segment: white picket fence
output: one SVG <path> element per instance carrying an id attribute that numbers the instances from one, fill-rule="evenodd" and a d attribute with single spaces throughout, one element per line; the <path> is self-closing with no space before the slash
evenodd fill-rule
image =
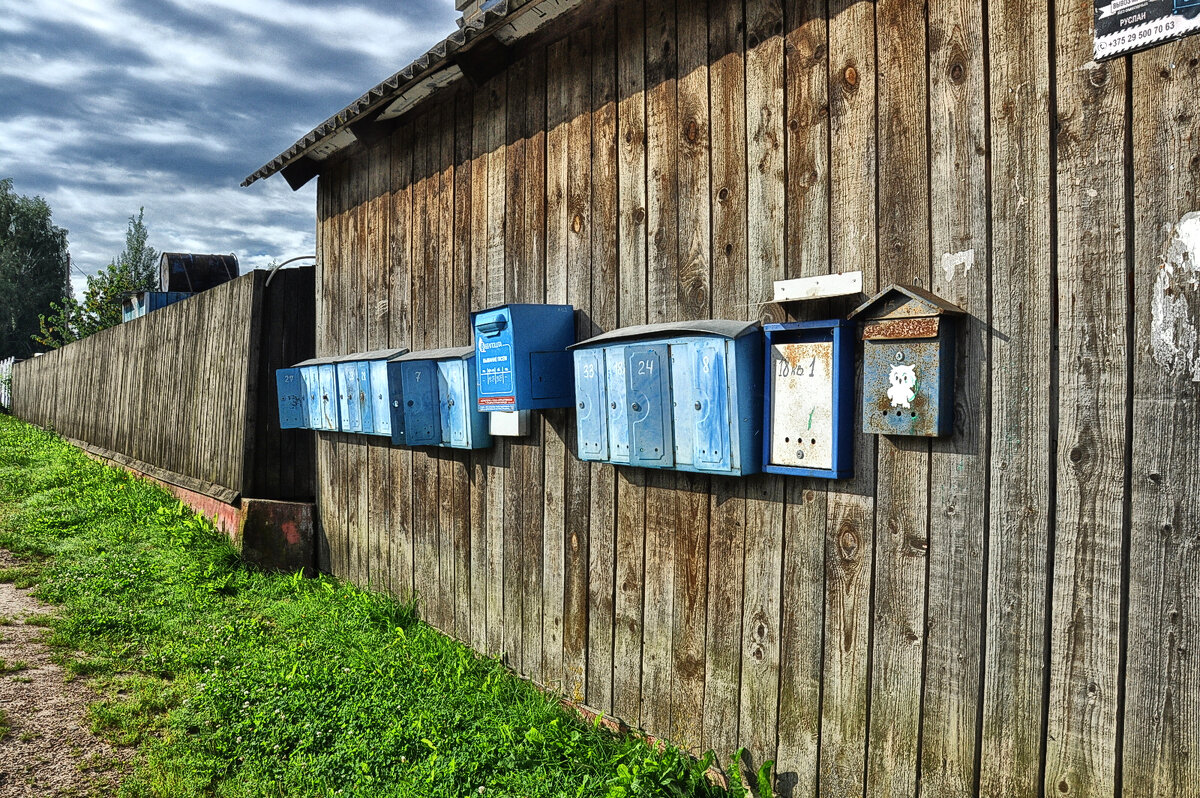
<path id="1" fill-rule="evenodd" d="M 11 386 L 11 377 L 15 358 L 11 357 L 0 361 L 0 406 L 9 411 L 12 407 Z"/>

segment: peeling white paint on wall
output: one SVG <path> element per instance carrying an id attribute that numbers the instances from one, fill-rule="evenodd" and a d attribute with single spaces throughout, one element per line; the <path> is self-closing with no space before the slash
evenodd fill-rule
<path id="1" fill-rule="evenodd" d="M 965 276 L 975 264 L 975 251 L 973 248 L 955 253 L 947 253 L 942 255 L 941 262 L 941 267 L 945 273 L 947 281 L 955 278 L 955 273 L 961 266 L 961 275 Z"/>
<path id="2" fill-rule="evenodd" d="M 1168 234 L 1152 295 L 1151 344 L 1153 361 L 1175 376 L 1186 376 L 1200 383 L 1200 330 L 1196 312 L 1192 309 L 1200 300 L 1200 212 L 1192 212 L 1184 216 Z M 1189 297 L 1193 305 L 1189 307 Z"/>

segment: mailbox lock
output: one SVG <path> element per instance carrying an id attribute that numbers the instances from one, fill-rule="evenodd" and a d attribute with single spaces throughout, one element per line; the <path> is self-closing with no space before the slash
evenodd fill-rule
<path id="1" fill-rule="evenodd" d="M 581 409 L 581 410 L 585 408 L 585 403 L 583 402 L 579 402 L 578 405 L 579 409 Z"/>
<path id="2" fill-rule="evenodd" d="M 399 408 L 401 403 L 397 400 L 392 402 L 392 404 L 394 408 Z"/>
<path id="3" fill-rule="evenodd" d="M 414 406 L 414 400 L 408 400 L 407 405 L 410 407 Z"/>
<path id="4" fill-rule="evenodd" d="M 640 407 L 639 403 L 636 402 L 631 405 L 631 409 L 635 411 L 640 411 Z"/>
<path id="5" fill-rule="evenodd" d="M 896 361 L 903 361 L 904 359 L 904 355 L 903 351 L 897 351 L 896 355 L 895 356 Z"/>
<path id="6" fill-rule="evenodd" d="M 617 406 L 615 402 L 612 402 L 610 406 L 612 410 L 613 409 L 616 409 L 616 405 Z"/>
<path id="7" fill-rule="evenodd" d="M 448 407 L 453 407 L 455 406 L 455 402 L 453 399 L 449 399 L 451 400 L 448 400 Z"/>
<path id="8" fill-rule="evenodd" d="M 694 406 L 697 411 L 701 410 L 702 404 L 701 406 L 701 402 L 697 401 L 698 402 L 695 402 Z"/>

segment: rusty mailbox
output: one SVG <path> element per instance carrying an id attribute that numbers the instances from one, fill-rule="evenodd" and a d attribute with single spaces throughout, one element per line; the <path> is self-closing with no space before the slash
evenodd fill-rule
<path id="1" fill-rule="evenodd" d="M 863 345 L 863 431 L 867 433 L 934 437 L 951 434 L 953 427 L 956 320 L 965 313 L 962 309 L 921 288 L 897 284 L 886 288 L 852 313 L 850 317 L 861 322 Z"/>

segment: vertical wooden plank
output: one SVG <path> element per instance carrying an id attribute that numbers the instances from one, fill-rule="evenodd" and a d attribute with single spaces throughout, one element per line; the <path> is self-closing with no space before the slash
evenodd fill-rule
<path id="1" fill-rule="evenodd" d="M 1099 66 L 1093 61 L 1093 21 L 1068 3 L 1055 3 L 1056 159 L 1059 339 L 1059 423 L 1049 693 L 1044 794 L 1103 796 L 1116 795 L 1121 630 L 1122 566 L 1126 492 L 1127 397 L 1123 391 L 1114 395 L 1113 386 L 1125 383 L 1128 373 L 1127 322 L 1126 183 L 1112 177 L 1131 172 L 1123 142 L 1127 123 L 1126 61 L 1116 60 Z"/>
<path id="2" fill-rule="evenodd" d="M 564 576 L 566 531 L 566 500 L 565 463 L 574 453 L 566 451 L 566 424 L 572 421 L 567 413 L 547 414 L 547 427 L 544 440 L 545 478 L 543 513 L 544 523 L 543 562 L 543 674 L 547 688 L 564 692 L 563 645 Z M 547 47 L 546 193 L 546 303 L 565 304 L 568 300 L 567 262 L 569 225 L 567 189 L 572 173 L 568 155 L 570 53 L 569 39 L 563 38 Z"/>
<path id="3" fill-rule="evenodd" d="M 587 639 L 590 478 L 590 465 L 577 458 L 576 428 L 572 416 L 565 412 L 559 417 L 567 454 L 563 466 L 565 507 L 563 585 L 563 691 L 577 701 L 586 701 Z M 585 336 L 591 331 L 583 324 L 590 312 L 592 272 L 590 235 L 593 222 L 590 169 L 572 169 L 566 187 L 567 212 L 566 269 L 567 302 L 577 308 L 576 337 Z M 589 30 L 583 29 L 571 34 L 569 41 L 570 74 L 566 99 L 567 137 L 567 159 L 569 164 L 589 163 L 592 156 L 592 44 Z"/>
<path id="4" fill-rule="evenodd" d="M 483 86 L 474 93 L 471 158 L 471 241 L 469 311 L 483 310 L 487 301 L 488 187 L 488 146 L 487 133 L 493 108 L 493 93 L 489 86 Z M 487 501 L 487 480 L 490 451 L 471 453 L 471 645 L 476 651 L 487 652 L 489 584 L 487 566 L 488 557 L 487 532 L 488 517 L 491 511 Z"/>
<path id="5" fill-rule="evenodd" d="M 587 335 L 617 327 L 618 268 L 617 231 L 618 223 L 616 69 L 616 18 L 611 10 L 596 21 L 592 34 L 592 162 L 591 269 L 590 325 L 584 325 Z M 591 508 L 589 514 L 588 574 L 587 699 L 589 706 L 606 713 L 612 713 L 614 567 L 616 468 L 610 465 L 593 465 L 591 469 Z"/>
<path id="6" fill-rule="evenodd" d="M 825 526 L 828 515 L 828 484 L 823 480 L 787 479 L 784 525 L 778 746 L 776 757 L 777 788 L 781 795 L 810 796 L 817 795 L 822 689 L 822 637 L 824 622 Z M 788 278 L 829 273 L 829 104 L 827 3 L 823 0 L 787 0 L 784 10 L 786 118 L 785 272 Z"/>
<path id="7" fill-rule="evenodd" d="M 988 3 L 991 78 L 992 276 L 993 373 L 989 545 L 980 784 L 980 793 L 1028 796 L 1039 794 L 1045 718 L 1047 583 L 1052 475 L 1052 344 L 1054 333 L 1050 205 L 1039 198 L 1051 196 L 1048 22 L 1045 5 L 1015 0 Z"/>
<path id="8" fill-rule="evenodd" d="M 1200 796 L 1200 766 L 1195 755 L 1200 726 L 1195 697 L 1200 691 L 1200 670 L 1193 654 L 1200 646 L 1200 551 L 1196 541 L 1196 519 L 1200 517 L 1200 447 L 1196 446 L 1195 421 L 1200 415 L 1194 337 L 1200 321 L 1196 282 L 1195 212 L 1200 205 L 1200 162 L 1196 157 L 1200 120 L 1194 112 L 1200 77 L 1200 39 L 1194 37 L 1156 47 L 1132 58 L 1133 225 L 1137 233 L 1133 261 L 1134 319 L 1132 490 L 1129 554 L 1128 633 L 1122 785 L 1124 795 Z"/>
<path id="9" fill-rule="evenodd" d="M 454 207 L 453 268 L 455 290 L 447 312 L 450 322 L 449 346 L 468 345 L 473 341 L 469 321 L 471 284 L 473 185 L 473 95 L 463 91 L 455 100 L 454 168 Z M 472 456 L 466 452 L 455 452 L 450 462 L 452 490 L 456 500 L 455 512 L 451 520 L 454 558 L 455 610 L 455 629 L 457 638 L 470 645 L 474 638 L 472 627 L 472 492 Z"/>
<path id="10" fill-rule="evenodd" d="M 369 314 L 367 292 L 367 220 L 369 181 L 369 154 L 364 150 L 351 159 L 352 201 L 353 208 L 350 223 L 350 261 L 345 265 L 352 270 L 351 294 L 348 299 L 352 317 L 351 331 L 353 352 L 367 351 L 367 321 Z M 369 504 L 368 441 L 365 435 L 355 435 L 352 439 L 352 466 L 354 477 L 351 482 L 350 522 L 352 562 L 352 579 L 360 586 L 368 585 L 369 578 L 367 564 L 370 554 L 369 527 Z"/>
<path id="11" fill-rule="evenodd" d="M 414 186 L 413 215 L 414 232 L 412 273 L 413 351 L 434 348 L 436 337 L 436 267 L 439 241 L 437 207 L 439 175 L 436 155 L 440 152 L 438 136 L 430 134 L 438 124 L 438 110 L 433 108 L 414 122 Z M 413 545 L 414 589 L 424 618 L 434 625 L 439 624 L 438 605 L 439 576 L 436 545 L 438 505 L 437 463 L 427 448 L 413 451 Z"/>
<path id="12" fill-rule="evenodd" d="M 646 125 L 648 245 L 647 264 L 647 322 L 654 323 L 677 319 L 678 303 L 676 182 L 678 133 L 676 95 L 677 72 L 675 0 L 646 0 Z M 644 586 L 641 704 L 641 726 L 651 733 L 670 737 L 670 656 L 674 587 L 674 538 L 676 526 L 675 474 L 646 471 L 645 512 L 646 528 Z"/>
<path id="13" fill-rule="evenodd" d="M 677 120 L 678 289 L 680 318 L 711 318 L 711 288 L 710 119 L 708 53 L 708 23 L 709 3 L 705 0 L 677 4 L 678 47 Z M 684 749 L 699 755 L 703 732 L 707 580 L 707 559 L 710 477 L 684 473 L 677 476 L 673 606 L 671 648 L 671 740 Z"/>
<path id="14" fill-rule="evenodd" d="M 773 282 L 785 276 L 785 184 L 784 121 L 785 105 L 783 19 L 783 0 L 748 0 L 746 7 L 746 50 L 747 206 L 749 266 L 747 280 L 748 302 L 757 305 L 773 296 Z M 781 601 L 784 519 L 784 478 L 765 474 L 747 479 L 747 513 L 745 547 L 739 735 L 754 769 L 776 758 L 779 686 Z M 768 305 L 756 308 L 760 320 L 782 320 L 778 306 Z"/>
<path id="15" fill-rule="evenodd" d="M 525 123 L 530 64 L 527 57 L 513 64 L 508 71 L 507 131 L 504 221 L 504 301 L 515 302 L 521 298 L 522 272 L 530 268 L 526 256 L 526 154 Z M 528 518 L 525 509 L 526 485 L 517 474 L 518 469 L 528 474 L 529 438 L 508 440 L 509 468 L 504 486 L 503 505 L 505 509 L 504 536 L 504 560 L 507 566 L 504 570 L 504 649 L 507 664 L 519 674 L 528 674 L 523 658 L 524 598 L 526 567 L 524 544 Z"/>
<path id="16" fill-rule="evenodd" d="M 710 105 L 711 109 L 712 314 L 716 318 L 744 318 L 748 308 L 747 209 L 746 196 L 746 119 L 744 46 L 744 8 L 740 2 L 713 2 L 711 8 L 708 47 Z M 738 479 L 714 479 L 709 514 L 707 618 L 703 720 L 703 748 L 714 750 L 723 760 L 737 750 L 741 668 L 742 568 L 746 518 L 745 481 Z"/>
<path id="17" fill-rule="evenodd" d="M 392 210 L 390 259 L 387 267 L 391 272 L 389 315 L 390 334 L 388 343 L 391 348 L 411 348 L 413 343 L 412 324 L 413 233 L 415 222 L 413 215 L 414 152 L 415 146 L 412 123 L 406 123 L 391 137 L 390 146 L 392 151 L 391 170 Z M 391 592 L 402 600 L 409 600 L 413 594 L 413 454 L 408 448 L 394 447 L 389 450 L 389 471 L 392 503 L 389 514 L 389 539 L 391 574 Z"/>
<path id="18" fill-rule="evenodd" d="M 863 795 L 866 763 L 868 657 L 872 559 L 874 532 L 875 439 L 855 430 L 854 478 L 829 485 L 826 553 L 825 639 L 820 760 L 820 785 L 822 795 L 853 796 Z M 875 223 L 876 170 L 874 4 L 839 0 L 829 0 L 830 127 L 830 252 L 832 273 L 863 270 L 863 292 L 873 294 L 877 286 Z"/>
<path id="19" fill-rule="evenodd" d="M 436 347 L 449 346 L 453 340 L 455 322 L 455 267 L 457 242 L 455 236 L 455 104 L 447 98 L 438 115 L 436 133 L 438 140 L 438 253 L 430 278 L 436 282 L 436 326 L 431 332 Z M 465 477 L 451 452 L 437 449 L 434 453 L 438 474 L 438 512 L 435 520 L 437 556 L 439 573 L 438 604 L 439 628 L 450 636 L 457 636 L 455 607 L 456 541 L 461 514 L 459 493 L 465 490 Z"/>
<path id="20" fill-rule="evenodd" d="M 617 12 L 618 144 L 619 327 L 647 322 L 647 202 L 646 187 L 645 0 L 623 0 Z M 613 661 L 613 713 L 635 726 L 640 726 L 645 528 L 645 472 L 640 469 L 618 469 Z"/>
<path id="21" fill-rule="evenodd" d="M 368 350 L 386 349 L 389 344 L 390 319 L 391 271 L 386 260 L 390 250 L 390 223 L 392 199 L 390 191 L 392 151 L 388 140 L 383 140 L 371 147 L 369 157 L 367 234 L 367 329 L 366 346 Z M 373 437 L 369 442 L 367 470 L 369 541 L 366 575 L 371 587 L 380 591 L 390 590 L 390 550 L 389 541 L 391 493 L 393 489 L 390 472 L 390 441 Z"/>
<path id="22" fill-rule="evenodd" d="M 316 304 L 316 356 L 328 356 L 332 350 L 329 317 L 331 301 L 331 248 L 332 180 L 328 174 L 322 174 L 318 180 L 317 193 L 317 227 Z M 332 446 L 327 433 L 316 433 L 316 489 L 315 494 L 317 522 L 317 569 L 325 573 L 332 573 L 331 551 L 328 537 L 332 523 L 331 513 L 336 504 L 331 478 L 331 467 Z"/>
<path id="23" fill-rule="evenodd" d="M 867 795 L 906 796 L 915 794 L 917 788 L 925 630 L 925 604 L 928 561 L 929 441 L 916 438 L 878 435 L 877 462 L 873 634 L 868 752 Z M 877 72 L 879 284 L 900 283 L 930 287 L 929 172 L 927 130 L 927 87 L 925 9 L 904 0 L 880 0 L 876 6 Z"/>
<path id="24" fill-rule="evenodd" d="M 523 123 L 527 144 L 525 155 L 525 212 L 524 271 L 517 285 L 517 295 L 520 301 L 537 303 L 546 301 L 546 172 L 547 69 L 545 48 L 537 48 L 530 56 L 529 82 Z M 523 655 L 527 672 L 536 682 L 545 680 L 542 669 L 543 619 L 543 555 L 545 533 L 544 500 L 541 488 L 535 491 L 527 489 L 522 499 L 524 540 L 523 545 Z M 544 486 L 546 476 L 543 443 L 548 433 L 545 423 L 538 423 L 531 423 L 532 434 L 516 462 L 515 475 L 527 485 Z"/>
<path id="25" fill-rule="evenodd" d="M 926 659 L 920 770 L 922 794 L 947 798 L 973 792 L 976 778 L 976 734 L 979 720 L 985 535 L 987 527 L 987 508 L 990 404 L 988 359 L 990 244 L 988 237 L 987 120 L 983 4 L 974 0 L 935 0 L 929 7 L 929 61 L 931 236 L 934 292 L 967 311 L 957 349 L 953 437 L 933 442 L 930 469 L 930 511 Z"/>
<path id="26" fill-rule="evenodd" d="M 502 304 L 505 296 L 504 235 L 506 188 L 507 76 L 501 75 L 486 85 L 489 103 L 486 136 L 488 182 L 487 209 L 486 306 Z M 505 547 L 505 486 L 509 447 L 508 440 L 496 439 L 487 462 L 487 590 L 487 652 L 494 656 L 501 656 L 504 651 L 505 603 L 504 579 Z"/>

